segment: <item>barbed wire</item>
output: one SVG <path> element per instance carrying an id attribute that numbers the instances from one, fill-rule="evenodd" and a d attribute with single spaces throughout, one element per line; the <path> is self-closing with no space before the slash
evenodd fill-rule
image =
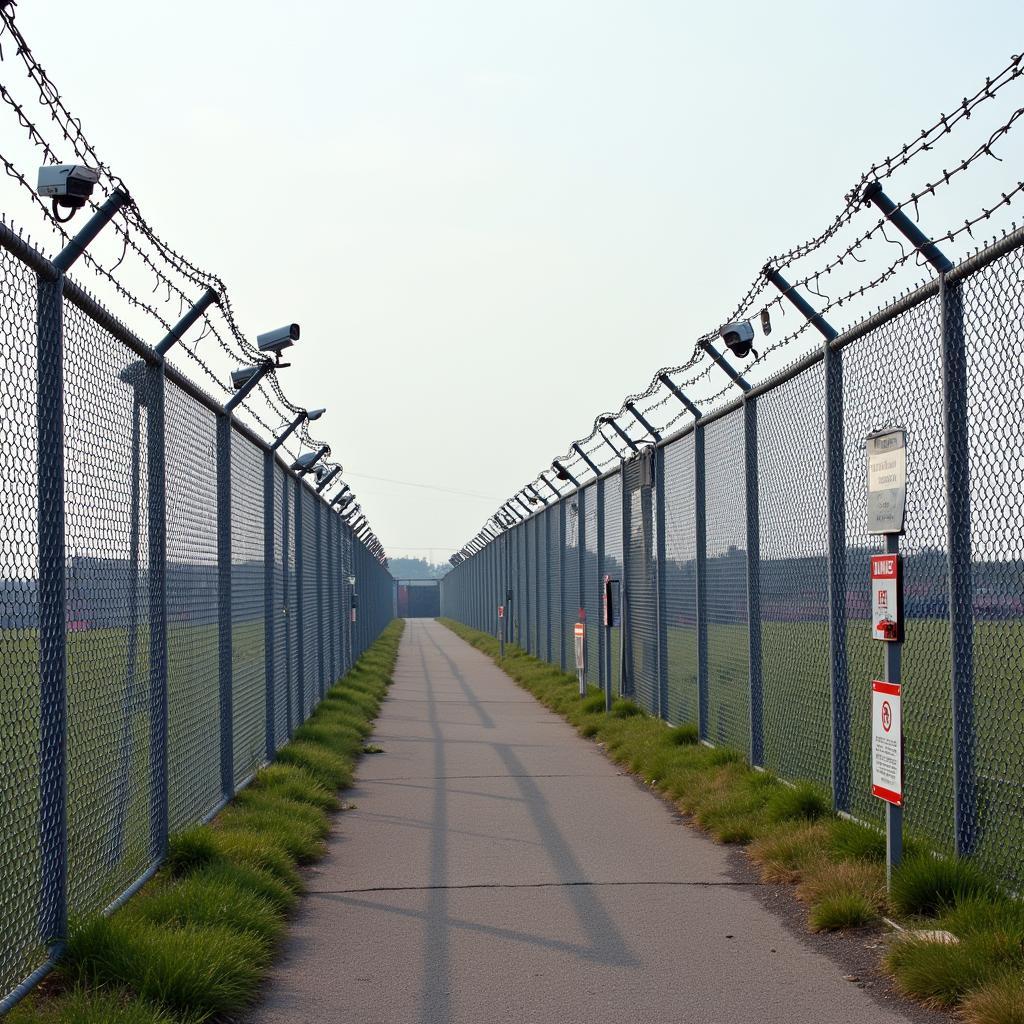
<path id="1" fill-rule="evenodd" d="M 98 171 L 109 190 L 121 189 L 130 199 L 119 211 L 123 219 L 110 222 L 122 249 L 121 255 L 112 268 L 106 268 L 88 249 L 82 256 L 88 267 L 111 286 L 122 300 L 149 317 L 167 333 L 172 323 L 152 302 L 141 299 L 116 273 L 130 252 L 155 279 L 154 291 L 166 289 L 165 304 L 177 301 L 179 318 L 195 301 L 156 261 L 193 286 L 216 291 L 218 298 L 217 307 L 233 344 L 229 344 L 211 317 L 212 310 L 204 315 L 202 331 L 192 344 L 177 346 L 187 359 L 223 392 L 229 391 L 197 351 L 200 342 L 211 335 L 225 353 L 235 359 L 261 361 L 265 357 L 238 326 L 228 289 L 220 276 L 201 268 L 162 238 L 143 216 L 132 193 L 122 178 L 114 173 L 84 132 L 81 120 L 72 114 L 55 83 L 40 63 L 14 20 L 15 2 L 0 3 L 0 61 L 6 60 L 2 46 L 6 35 L 15 43 L 15 53 L 38 92 L 37 99 L 77 157 Z M 54 147 L 6 85 L 0 83 L 0 101 L 11 110 L 30 142 L 40 150 L 46 163 L 61 162 Z M 8 156 L 0 154 L 5 173 L 25 191 L 63 245 L 70 241 L 71 235 L 54 217 L 31 184 Z M 257 389 L 273 414 L 286 419 L 284 410 L 294 415 L 304 410 L 287 397 L 275 373 L 270 373 Z M 246 405 L 245 412 L 273 438 L 271 425 L 251 404 Z M 324 443 L 310 433 L 306 422 L 299 433 L 302 441 L 315 449 Z M 150 245 L 152 253 L 142 245 L 133 230 Z M 99 203 L 88 203 L 94 211 Z"/>
<path id="2" fill-rule="evenodd" d="M 722 323 L 732 323 L 748 318 L 754 309 L 786 311 L 786 304 L 767 279 L 767 270 L 782 271 L 824 247 L 864 208 L 863 193 L 868 184 L 884 181 L 923 153 L 931 152 L 981 105 L 1024 76 L 1024 55 L 1014 53 L 1007 65 L 994 76 L 986 77 L 984 84 L 971 96 L 963 98 L 951 114 L 941 113 L 933 124 L 925 128 L 893 154 L 882 158 L 867 168 L 844 197 L 844 206 L 820 233 L 767 260 L 737 306 Z M 824 303 L 818 313 L 822 316 L 883 286 L 913 259 L 922 262 L 920 248 L 885 234 L 889 218 L 882 217 L 819 267 L 806 272 L 792 284 L 795 289 L 804 288 Z M 920 219 L 919 208 L 921 201 L 932 196 L 987 157 L 1002 161 L 994 149 L 1024 116 L 1024 107 L 1017 107 L 987 138 L 938 176 L 916 188 L 895 205 L 897 212 L 913 208 L 915 222 Z M 717 337 L 717 329 L 698 337 L 688 360 L 679 366 L 659 368 L 643 391 L 628 396 L 612 418 L 616 420 L 628 411 L 627 407 L 654 397 L 663 387 L 662 376 L 688 375 L 674 383 L 684 393 L 709 380 L 717 364 L 703 347 Z M 899 247 L 901 253 L 870 280 L 856 285 L 833 299 L 822 288 L 822 280 L 849 262 L 864 263 L 857 252 L 876 237 Z M 567 467 L 590 466 L 576 451 L 577 445 L 601 473 L 616 461 L 602 438 L 590 445 L 610 413 L 594 418 L 590 433 L 572 442 L 566 451 L 555 459 Z M 1000 208 L 1009 207 L 1024 190 L 1024 181 L 1020 181 L 1001 194 L 998 202 L 982 207 L 979 213 L 934 239 L 935 243 L 952 243 L 965 234 L 974 239 L 973 229 L 993 216 Z M 795 328 L 760 350 L 742 370 L 746 376 L 805 335 L 811 325 L 803 318 Z M 701 396 L 701 406 L 708 411 L 737 387 L 731 379 L 719 389 Z M 680 408 L 658 428 L 663 435 L 692 414 L 687 408 Z M 667 388 L 658 399 L 639 410 L 646 417 L 676 398 Z"/>

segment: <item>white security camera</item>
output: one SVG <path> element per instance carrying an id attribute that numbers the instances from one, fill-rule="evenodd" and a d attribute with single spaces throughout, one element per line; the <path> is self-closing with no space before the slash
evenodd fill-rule
<path id="1" fill-rule="evenodd" d="M 739 358 L 744 358 L 751 352 L 754 335 L 754 330 L 750 322 L 745 321 L 725 325 L 720 328 L 719 334 L 729 349 Z"/>
<path id="2" fill-rule="evenodd" d="M 318 419 L 326 412 L 326 408 L 318 408 L 306 411 L 306 419 L 309 421 L 314 421 Z"/>
<path id="3" fill-rule="evenodd" d="M 260 351 L 271 352 L 279 356 L 283 350 L 293 345 L 300 338 L 300 328 L 298 324 L 293 323 L 262 334 L 257 337 L 257 344 Z"/>
<path id="4" fill-rule="evenodd" d="M 38 196 L 51 198 L 55 217 L 60 222 L 70 219 L 74 212 L 85 205 L 100 177 L 99 171 L 82 165 L 47 165 L 39 168 L 37 190 Z M 57 212 L 58 206 L 72 211 L 67 217 L 61 218 Z"/>
<path id="5" fill-rule="evenodd" d="M 245 386 L 263 368 L 259 365 L 253 365 L 236 370 L 231 373 L 232 384 L 235 390 L 239 390 Z"/>
<path id="6" fill-rule="evenodd" d="M 292 469 L 301 473 L 309 472 L 315 462 L 319 458 L 320 452 L 307 452 L 302 454 L 296 459 L 292 465 Z"/>

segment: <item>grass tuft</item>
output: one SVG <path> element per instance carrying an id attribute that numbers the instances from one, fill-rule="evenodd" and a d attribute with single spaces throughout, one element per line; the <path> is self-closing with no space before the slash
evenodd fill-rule
<path id="1" fill-rule="evenodd" d="M 1008 973 L 997 977 L 971 992 L 964 1000 L 961 1007 L 962 1018 L 965 1024 L 1024 1024 L 1024 976 L 1018 973 Z"/>
<path id="2" fill-rule="evenodd" d="M 767 811 L 770 820 L 778 822 L 793 820 L 815 821 L 831 814 L 831 802 L 828 796 L 816 785 L 806 782 L 801 782 L 791 787 L 780 786 L 768 802 Z"/>
<path id="3" fill-rule="evenodd" d="M 875 922 L 879 915 L 870 900 L 860 893 L 854 892 L 833 894 L 823 897 L 810 908 L 809 923 L 811 930 L 816 932 L 842 930 L 862 927 Z"/>
<path id="4" fill-rule="evenodd" d="M 886 842 L 884 834 L 878 830 L 852 820 L 839 818 L 831 822 L 831 851 L 836 858 L 865 860 L 873 862 L 884 862 L 886 857 Z"/>
<path id="5" fill-rule="evenodd" d="M 279 762 L 275 762 L 259 772 L 248 792 L 268 792 L 287 799 L 302 802 L 326 811 L 337 810 L 339 803 L 337 797 L 325 787 L 309 772 L 299 767 Z"/>
<path id="6" fill-rule="evenodd" d="M 666 734 L 666 742 L 671 745 L 680 746 L 693 745 L 699 742 L 699 732 L 697 726 L 691 723 L 685 723 L 668 730 Z"/>
<path id="7" fill-rule="evenodd" d="M 623 698 L 618 698 L 612 704 L 610 713 L 613 717 L 622 719 L 644 714 L 643 710 L 633 701 Z"/>
<path id="8" fill-rule="evenodd" d="M 920 854 L 906 858 L 893 875 L 891 903 L 896 913 L 906 916 L 933 916 L 960 902 L 973 897 L 993 898 L 998 895 L 997 887 L 972 864 L 962 859 L 938 858 Z"/>
<path id="9" fill-rule="evenodd" d="M 205 1016 L 237 1012 L 250 1004 L 269 957 L 269 945 L 257 936 L 222 927 L 198 927 L 166 928 L 123 913 L 110 918 L 97 917 L 86 922 L 70 934 L 62 970 L 78 984 L 99 988 L 122 985 L 143 999 L 173 1011 Z"/>
<path id="10" fill-rule="evenodd" d="M 85 989 L 74 989 L 46 1001 L 31 999 L 20 1004 L 5 1018 L 6 1024 L 178 1024 L 179 1018 L 172 1016 L 160 1008 L 144 1002 L 126 992 L 119 990 L 92 991 Z"/>

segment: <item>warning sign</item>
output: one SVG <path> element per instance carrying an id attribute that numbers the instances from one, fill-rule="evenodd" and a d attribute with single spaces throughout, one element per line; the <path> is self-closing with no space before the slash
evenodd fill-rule
<path id="1" fill-rule="evenodd" d="M 903 756 L 901 698 L 901 685 L 879 681 L 872 681 L 872 791 L 875 796 L 896 805 L 902 805 L 902 780 Z"/>
<path id="2" fill-rule="evenodd" d="M 903 618 L 902 597 L 902 573 L 901 556 L 894 554 L 871 556 L 871 580 L 872 636 L 878 640 L 893 642 L 902 642 L 902 622 Z"/>
<path id="3" fill-rule="evenodd" d="M 577 670 L 581 671 L 585 671 L 585 625 L 581 622 L 577 622 L 574 626 L 575 654 L 575 662 Z"/>
<path id="4" fill-rule="evenodd" d="M 906 497 L 907 468 L 906 447 L 906 434 L 902 428 L 873 432 L 866 440 L 868 462 L 867 485 L 867 532 L 875 534 L 903 534 Z"/>
<path id="5" fill-rule="evenodd" d="M 498 609 L 498 620 L 503 619 L 504 615 L 504 606 L 499 604 Z"/>

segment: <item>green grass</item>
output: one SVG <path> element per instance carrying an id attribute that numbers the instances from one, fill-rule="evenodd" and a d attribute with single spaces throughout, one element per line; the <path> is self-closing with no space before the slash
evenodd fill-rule
<path id="1" fill-rule="evenodd" d="M 303 884 L 299 867 L 322 856 L 330 826 L 329 813 L 340 806 L 335 791 L 349 782 L 390 679 L 403 627 L 393 622 L 300 729 L 295 740 L 282 748 L 277 762 L 258 772 L 250 788 L 240 793 L 210 824 L 186 828 L 171 836 L 166 861 L 158 875 L 112 917 L 91 917 L 76 923 L 52 983 L 17 1010 L 17 1024 L 91 1024 L 108 1020 L 115 1024 L 179 1024 L 234 1017 L 252 1002 Z"/>
<path id="2" fill-rule="evenodd" d="M 683 812 L 719 842 L 745 844 L 766 880 L 796 884 L 812 930 L 850 929 L 878 922 L 882 913 L 903 916 L 913 927 L 949 930 L 961 939 L 951 946 L 909 938 L 895 943 L 885 963 L 903 991 L 935 1006 L 960 1006 L 973 1024 L 1024 1024 L 1020 1005 L 1014 1006 L 1024 987 L 1015 972 L 1024 971 L 1024 906 L 1000 895 L 999 887 L 973 863 L 937 856 L 919 836 L 907 836 L 905 864 L 897 871 L 891 903 L 885 893 L 885 838 L 878 828 L 833 816 L 828 793 L 814 780 L 784 786 L 771 772 L 753 772 L 733 746 L 710 747 L 700 744 L 692 722 L 672 727 L 645 714 L 634 701 L 615 701 L 611 715 L 604 712 L 604 695 L 591 688 L 581 700 L 575 678 L 529 656 L 512 644 L 501 659 L 495 639 L 445 618 L 443 624 L 490 657 L 525 689 L 603 746 L 608 756 L 672 798 Z M 746 742 L 741 730 L 734 734 L 736 707 L 727 694 L 712 708 L 710 733 L 735 744 Z M 713 655 L 720 667 L 731 665 L 727 627 L 719 627 Z M 787 656 L 800 676 L 800 624 L 794 624 Z M 670 663 L 688 656 L 674 630 L 669 630 Z M 877 653 L 870 645 L 858 653 L 855 645 L 850 657 L 864 659 Z M 854 722 L 855 743 L 865 742 L 862 723 Z M 790 763 L 817 764 L 806 748 L 806 759 L 795 756 Z M 807 722 L 807 733 L 829 723 Z M 808 714 L 817 714 L 812 700 Z"/>

